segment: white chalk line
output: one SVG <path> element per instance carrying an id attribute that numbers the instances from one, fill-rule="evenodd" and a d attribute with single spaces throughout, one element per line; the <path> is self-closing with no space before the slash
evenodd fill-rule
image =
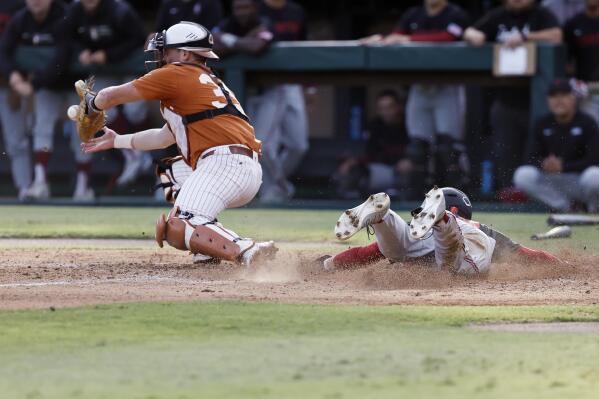
<path id="1" fill-rule="evenodd" d="M 227 285 L 235 282 L 238 280 L 198 280 L 179 278 L 164 277 L 146 276 L 148 277 L 130 278 L 118 278 L 98 280 L 83 280 L 61 281 L 33 282 L 25 282 L 0 284 L 0 288 L 40 287 L 53 286 L 74 286 L 87 285 L 110 284 L 119 283 L 164 282 L 190 284 L 217 285 Z"/>

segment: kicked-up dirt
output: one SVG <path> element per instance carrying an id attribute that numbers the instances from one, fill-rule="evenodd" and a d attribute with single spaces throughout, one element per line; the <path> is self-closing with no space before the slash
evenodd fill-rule
<path id="1" fill-rule="evenodd" d="M 510 262 L 494 264 L 489 276 L 472 278 L 452 275 L 443 271 L 436 271 L 425 265 L 380 262 L 361 269 L 325 272 L 313 261 L 320 253 L 306 250 L 292 243 L 283 244 L 275 260 L 247 269 L 228 263 L 212 266 L 193 265 L 189 255 L 171 248 L 157 248 L 154 241 L 37 239 L 33 240 L 1 239 L 0 244 L 0 309 L 13 309 L 73 306 L 130 301 L 171 300 L 204 300 L 221 298 L 257 301 L 265 300 L 292 303 L 378 304 L 493 305 L 570 304 L 599 304 L 599 255 L 575 255 L 566 251 L 558 254 L 567 264 L 556 266 L 541 264 L 526 265 Z"/>

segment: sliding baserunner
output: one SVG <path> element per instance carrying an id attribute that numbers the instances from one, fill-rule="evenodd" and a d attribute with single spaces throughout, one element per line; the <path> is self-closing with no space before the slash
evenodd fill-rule
<path id="1" fill-rule="evenodd" d="M 427 193 L 424 201 L 420 207 L 412 211 L 412 219 L 409 224 L 390 208 L 390 197 L 385 193 L 372 194 L 364 203 L 343 213 L 336 224 L 335 233 L 338 239 L 345 240 L 351 237 L 364 228 L 373 228 L 377 241 L 369 246 L 352 248 L 333 256 L 326 255 L 318 259 L 326 270 L 351 267 L 359 267 L 384 259 L 401 262 L 420 259 L 429 261 L 438 268 L 444 268 L 459 274 L 479 274 L 488 272 L 493 261 L 503 255 L 512 254 L 520 258 L 523 262 L 540 261 L 551 263 L 559 263 L 558 258 L 544 251 L 530 249 L 515 242 L 505 235 L 483 224 L 471 220 L 472 216 L 472 204 L 467 195 L 461 191 L 452 187 L 435 188 Z"/>

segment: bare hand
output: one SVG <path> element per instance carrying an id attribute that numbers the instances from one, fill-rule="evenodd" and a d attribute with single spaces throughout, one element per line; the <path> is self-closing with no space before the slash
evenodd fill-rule
<path id="1" fill-rule="evenodd" d="M 559 158 L 552 154 L 548 157 L 543 160 L 542 164 L 542 168 L 545 172 L 552 173 L 561 173 L 563 169 L 563 164 L 561 158 Z"/>
<path id="2" fill-rule="evenodd" d="M 14 86 L 18 85 L 24 82 L 24 79 L 20 72 L 16 71 L 12 71 L 9 78 L 9 82 L 10 86 L 14 88 Z"/>
<path id="3" fill-rule="evenodd" d="M 99 50 L 91 54 L 90 58 L 92 63 L 94 63 L 100 65 L 104 65 L 106 62 L 106 52 L 102 50 Z"/>
<path id="4" fill-rule="evenodd" d="M 90 65 L 92 62 L 92 58 L 91 56 L 92 54 L 90 50 L 86 49 L 87 50 L 82 51 L 79 56 L 79 62 L 83 65 Z"/>
<path id="5" fill-rule="evenodd" d="M 87 154 L 92 153 L 108 150 L 114 148 L 114 143 L 115 139 L 118 134 L 114 130 L 104 127 L 103 129 L 104 133 L 102 136 L 95 138 L 90 139 L 87 143 L 81 143 L 81 147 L 83 152 Z"/>
<path id="6" fill-rule="evenodd" d="M 511 48 L 515 48 L 522 45 L 525 41 L 523 35 L 519 32 L 512 35 L 508 38 L 504 44 L 508 47 Z"/>
<path id="7" fill-rule="evenodd" d="M 381 43 L 383 40 L 384 36 L 380 34 L 377 34 L 370 36 L 360 39 L 359 42 L 362 44 L 370 44 Z"/>
<path id="8" fill-rule="evenodd" d="M 414 165 L 410 159 L 404 158 L 399 161 L 396 165 L 396 171 L 401 175 L 407 175 L 411 173 L 414 169 Z"/>
<path id="9" fill-rule="evenodd" d="M 26 81 L 23 81 L 20 83 L 12 86 L 13 90 L 21 96 L 24 97 L 28 97 L 32 95 L 33 93 L 33 87 L 30 82 Z"/>
<path id="10" fill-rule="evenodd" d="M 410 37 L 407 35 L 392 33 L 383 39 L 383 44 L 389 45 L 396 44 L 405 44 L 410 42 Z"/>

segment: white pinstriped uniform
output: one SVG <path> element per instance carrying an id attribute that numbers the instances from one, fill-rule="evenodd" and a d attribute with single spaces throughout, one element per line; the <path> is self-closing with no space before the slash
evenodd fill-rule
<path id="1" fill-rule="evenodd" d="M 180 189 L 175 204 L 182 211 L 191 212 L 194 216 L 189 222 L 196 225 L 212 221 L 225 209 L 240 207 L 251 201 L 259 190 L 262 180 L 262 170 L 256 152 L 252 158 L 239 154 L 231 154 L 228 146 L 219 146 L 207 150 L 201 155 L 211 151 L 216 151 L 213 155 L 204 158 L 200 156 L 194 172 L 183 160 L 173 163 L 172 168 L 176 184 Z"/>

